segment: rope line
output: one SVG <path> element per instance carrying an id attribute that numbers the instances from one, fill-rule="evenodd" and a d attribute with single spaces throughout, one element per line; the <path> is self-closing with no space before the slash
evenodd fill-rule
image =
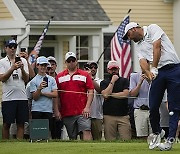
<path id="1" fill-rule="evenodd" d="M 69 91 L 65 90 L 57 90 L 57 91 L 65 93 L 69 93 L 80 94 L 88 95 L 89 94 L 93 94 L 99 96 L 104 96 L 102 94 L 98 94 L 97 92 L 97 94 L 85 92 Z M 141 98 L 133 96 L 118 96 L 110 95 L 106 95 L 109 97 L 122 98 L 128 98 L 137 99 L 135 98 L 142 99 L 148 99 L 148 97 L 146 98 Z"/>

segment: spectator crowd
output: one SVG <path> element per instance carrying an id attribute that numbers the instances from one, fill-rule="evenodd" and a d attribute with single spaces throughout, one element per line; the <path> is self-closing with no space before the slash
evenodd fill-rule
<path id="1" fill-rule="evenodd" d="M 66 69 L 58 73 L 56 71 L 57 61 L 53 56 L 47 57 L 42 56 L 38 57 L 33 65 L 29 63 L 27 51 L 23 50 L 16 54 L 17 44 L 15 40 L 8 40 L 5 45 L 6 57 L 0 60 L 0 81 L 2 81 L 2 112 L 3 118 L 2 139 L 18 138 L 17 139 L 29 138 L 28 123 L 29 119 L 49 119 L 49 138 L 56 139 L 63 139 L 64 133 L 66 130 L 69 139 L 74 140 L 78 139 L 78 137 L 83 140 L 100 140 L 104 139 L 109 141 L 121 139 L 122 140 L 128 140 L 135 138 L 148 139 L 148 137 L 152 132 L 149 115 L 149 96 L 150 82 L 145 76 L 144 72 L 136 72 L 132 73 L 129 79 L 119 76 L 119 69 L 121 69 L 116 61 L 109 61 L 107 67 L 108 77 L 104 79 L 99 79 L 97 75 L 98 69 L 98 64 L 94 61 L 89 61 L 82 70 L 78 66 L 78 61 L 74 52 L 67 52 L 65 56 L 65 61 Z M 160 124 L 164 131 L 161 133 L 165 133 L 165 139 L 168 136 L 169 116 L 167 96 L 166 92 L 160 108 Z M 178 129 L 176 136 L 178 141 L 179 134 Z"/>

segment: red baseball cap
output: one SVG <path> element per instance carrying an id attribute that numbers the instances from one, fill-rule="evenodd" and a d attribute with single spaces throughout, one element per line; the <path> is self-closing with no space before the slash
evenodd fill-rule
<path id="1" fill-rule="evenodd" d="M 109 61 L 107 67 L 109 69 L 115 68 L 119 68 L 119 65 L 117 61 Z"/>

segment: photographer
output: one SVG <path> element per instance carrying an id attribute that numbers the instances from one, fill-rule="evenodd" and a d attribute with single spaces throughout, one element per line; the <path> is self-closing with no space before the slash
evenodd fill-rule
<path id="1" fill-rule="evenodd" d="M 24 123 L 29 120 L 28 119 L 28 103 L 25 88 L 25 83 L 28 82 L 29 78 L 29 72 L 27 62 L 24 58 L 20 58 L 20 57 L 16 58 L 16 54 L 17 44 L 15 40 L 8 40 L 5 45 L 5 49 L 7 56 L 4 58 L 0 60 L 0 82 L 1 80 L 3 85 L 2 89 L 3 93 L 2 98 L 2 108 L 3 122 L 2 135 L 2 139 L 9 139 L 9 131 L 11 124 L 16 122 L 17 124 L 17 136 L 15 136 L 19 139 L 23 139 L 24 131 Z"/>

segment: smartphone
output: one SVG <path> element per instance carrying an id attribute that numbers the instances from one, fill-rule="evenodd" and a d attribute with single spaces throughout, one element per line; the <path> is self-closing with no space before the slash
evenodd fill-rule
<path id="1" fill-rule="evenodd" d="M 47 84 L 45 87 L 48 87 L 48 81 L 48 77 L 45 76 L 43 79 L 43 82 L 44 80 Z"/>
<path id="2" fill-rule="evenodd" d="M 15 57 L 15 63 L 21 61 L 21 58 L 19 57 Z"/>

